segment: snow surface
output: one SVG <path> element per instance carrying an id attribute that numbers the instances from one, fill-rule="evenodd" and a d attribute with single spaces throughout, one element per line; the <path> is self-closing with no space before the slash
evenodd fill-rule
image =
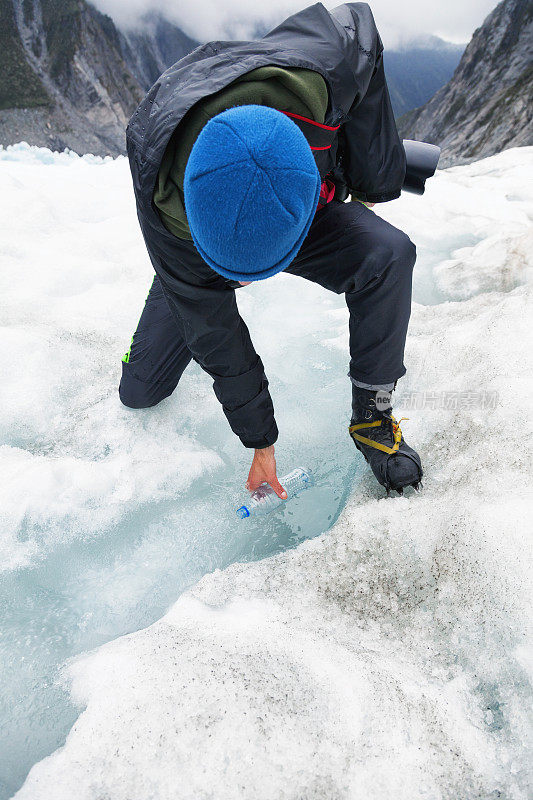
<path id="1" fill-rule="evenodd" d="M 126 161 L 60 154 L 20 145 L 0 152 L 2 219 L 10 219 L 0 234 L 3 379 L 0 389 L 2 407 L 0 581 L 2 607 L 0 729 L 0 797 L 13 795 L 34 762 L 17 800 L 192 798 L 299 798 L 386 800 L 501 798 L 527 800 L 533 790 L 531 696 L 532 374 L 531 292 L 533 196 L 533 147 L 510 150 L 477 163 L 437 173 L 423 198 L 406 195 L 378 211 L 409 234 L 418 247 L 414 305 L 406 356 L 408 372 L 398 388 L 394 413 L 411 417 L 402 430 L 421 453 L 426 471 L 423 493 L 386 499 L 358 458 L 348 437 L 347 316 L 342 299 L 287 274 L 238 292 L 239 304 L 269 374 L 281 435 L 277 448 L 281 473 L 303 463 L 315 470 L 318 485 L 261 523 L 232 519 L 250 457 L 228 429 L 207 377 L 196 366 L 188 370 L 173 397 L 153 409 L 136 413 L 121 407 L 116 394 L 120 364 L 151 279 L 136 220 Z"/>

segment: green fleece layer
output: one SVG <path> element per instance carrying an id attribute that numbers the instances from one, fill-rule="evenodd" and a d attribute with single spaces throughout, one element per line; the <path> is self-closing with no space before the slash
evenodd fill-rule
<path id="1" fill-rule="evenodd" d="M 213 117 L 227 109 L 239 105 L 256 104 L 303 115 L 317 122 L 324 123 L 328 102 L 327 86 L 322 76 L 316 71 L 298 67 L 284 68 L 272 65 L 257 68 L 245 74 L 215 94 L 209 95 L 198 102 L 187 112 L 173 134 L 166 149 L 160 168 L 153 199 L 165 227 L 179 238 L 192 240 L 185 212 L 183 188 L 185 168 L 192 147 L 203 126 Z"/>

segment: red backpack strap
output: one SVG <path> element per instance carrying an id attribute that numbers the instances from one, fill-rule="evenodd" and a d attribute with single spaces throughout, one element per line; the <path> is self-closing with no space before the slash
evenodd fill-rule
<path id="1" fill-rule="evenodd" d="M 301 115 L 290 112 L 283 111 L 284 114 L 291 118 L 304 134 L 309 144 L 312 151 L 325 150 L 330 149 L 341 125 L 331 126 L 316 122 Z"/>

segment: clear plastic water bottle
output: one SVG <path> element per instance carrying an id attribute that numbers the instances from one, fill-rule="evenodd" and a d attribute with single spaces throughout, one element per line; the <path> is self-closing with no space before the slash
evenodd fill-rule
<path id="1" fill-rule="evenodd" d="M 291 473 L 279 479 L 281 484 L 287 493 L 287 499 L 282 501 L 270 486 L 270 485 L 264 482 L 253 492 L 249 500 L 243 505 L 236 510 L 237 515 L 242 519 L 252 516 L 257 516 L 266 514 L 278 507 L 296 494 L 312 485 L 312 474 L 308 469 L 300 468 L 296 468 Z"/>

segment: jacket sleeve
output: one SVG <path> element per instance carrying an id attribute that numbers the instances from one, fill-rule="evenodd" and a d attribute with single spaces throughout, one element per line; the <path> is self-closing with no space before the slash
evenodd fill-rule
<path id="1" fill-rule="evenodd" d="M 368 202 L 385 202 L 399 197 L 404 180 L 406 167 L 405 152 L 397 130 L 384 71 L 383 58 L 383 45 L 368 3 L 346 3 L 331 12 L 337 23 L 343 28 L 348 61 L 352 69 L 355 85 L 355 96 L 346 121 L 340 130 L 340 162 L 349 188 L 355 198 Z"/>
<path id="2" fill-rule="evenodd" d="M 245 447 L 262 448 L 274 444 L 278 435 L 273 406 L 263 365 L 252 344 L 248 329 L 238 311 L 234 288 L 204 285 L 199 287 L 173 277 L 171 289 L 160 275 L 164 292 L 171 311 L 176 319 L 194 359 L 213 378 L 213 388 L 234 433 L 238 436 Z"/>

